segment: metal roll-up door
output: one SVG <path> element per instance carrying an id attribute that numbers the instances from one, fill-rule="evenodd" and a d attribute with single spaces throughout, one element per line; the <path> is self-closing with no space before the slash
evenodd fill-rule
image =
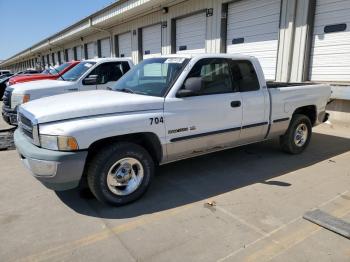
<path id="1" fill-rule="evenodd" d="M 55 64 L 58 65 L 60 64 L 58 56 L 58 55 L 57 51 L 56 53 L 54 53 L 55 60 Z"/>
<path id="2" fill-rule="evenodd" d="M 205 53 L 206 28 L 206 13 L 203 12 L 180 19 L 176 19 L 176 53 Z"/>
<path id="3" fill-rule="evenodd" d="M 74 53 L 73 48 L 69 48 L 71 49 L 68 49 L 68 61 L 70 61 L 74 60 Z"/>
<path id="4" fill-rule="evenodd" d="M 82 60 L 82 47 L 81 46 L 77 46 L 76 48 L 77 56 L 77 60 Z"/>
<path id="5" fill-rule="evenodd" d="M 94 43 L 88 43 L 87 46 L 87 51 L 88 59 L 91 59 L 95 57 L 95 47 Z"/>
<path id="6" fill-rule="evenodd" d="M 263 69 L 266 78 L 272 80 L 276 78 L 276 73 L 280 19 L 281 5 L 281 0 L 246 0 L 232 3 L 228 5 L 227 30 L 227 53 L 241 53 L 255 56 L 259 59 Z"/>
<path id="7" fill-rule="evenodd" d="M 129 33 L 125 33 L 118 36 L 119 46 L 119 56 L 122 57 L 131 57 L 132 55 L 131 37 L 131 32 L 127 32 Z"/>
<path id="8" fill-rule="evenodd" d="M 108 38 L 104 39 L 102 39 L 101 42 L 101 56 L 102 58 L 111 57 L 111 50 L 110 39 Z"/>
<path id="9" fill-rule="evenodd" d="M 161 26 L 162 25 L 158 24 L 157 25 L 149 26 L 142 29 L 142 43 L 143 59 L 158 55 L 161 55 Z"/>
<path id="10" fill-rule="evenodd" d="M 48 54 L 49 64 L 52 66 L 54 66 L 53 60 L 52 59 L 52 55 L 50 54 Z"/>
<path id="11" fill-rule="evenodd" d="M 315 18 L 314 22 L 313 37 L 310 58 L 310 62 L 309 79 L 313 81 L 333 81 L 346 82 L 350 81 L 350 0 L 318 0 L 316 3 Z"/>
<path id="12" fill-rule="evenodd" d="M 65 51 L 64 48 L 61 52 L 61 59 L 62 63 L 66 62 L 65 55 Z"/>

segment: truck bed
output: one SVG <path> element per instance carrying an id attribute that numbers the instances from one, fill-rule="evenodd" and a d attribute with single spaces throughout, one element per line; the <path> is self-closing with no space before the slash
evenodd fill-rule
<path id="1" fill-rule="evenodd" d="M 265 84 L 267 84 L 267 88 L 279 88 L 288 87 L 299 86 L 316 85 L 316 83 L 311 82 L 295 83 L 279 82 L 271 81 L 269 81 Z"/>

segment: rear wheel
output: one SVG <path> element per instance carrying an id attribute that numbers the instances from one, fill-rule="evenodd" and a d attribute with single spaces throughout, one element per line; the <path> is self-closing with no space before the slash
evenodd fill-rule
<path id="1" fill-rule="evenodd" d="M 97 199 L 105 203 L 117 206 L 123 205 L 134 201 L 143 195 L 146 191 L 154 175 L 154 163 L 148 152 L 142 147 L 136 144 L 124 142 L 114 144 L 104 149 L 95 155 L 90 164 L 87 171 L 87 180 L 90 189 Z"/>
<path id="2" fill-rule="evenodd" d="M 282 150 L 288 153 L 293 154 L 298 154 L 304 151 L 308 145 L 310 141 L 312 133 L 312 125 L 310 120 L 307 116 L 299 114 L 295 114 L 292 118 L 291 122 L 285 134 L 280 137 L 280 143 Z"/>

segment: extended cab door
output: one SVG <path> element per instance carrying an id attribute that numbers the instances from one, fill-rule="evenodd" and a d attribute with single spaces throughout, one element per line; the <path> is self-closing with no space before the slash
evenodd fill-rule
<path id="1" fill-rule="evenodd" d="M 122 76 L 130 69 L 128 62 L 107 62 L 97 66 L 85 79 L 91 79 L 95 78 L 96 79 L 95 83 L 91 82 L 91 84 L 87 83 L 87 81 L 83 81 L 83 85 L 82 90 L 101 89 L 105 89 L 112 88 L 114 85 L 120 78 Z"/>
<path id="2" fill-rule="evenodd" d="M 200 89 L 193 95 L 186 97 L 166 99 L 164 107 L 168 161 L 190 156 L 226 147 L 233 146 L 238 143 L 241 129 L 242 115 L 242 101 L 240 93 L 235 88 L 233 84 L 231 68 L 229 59 L 221 58 L 206 58 L 198 61 L 192 68 L 186 78 L 185 83 L 188 79 L 200 78 L 202 81 Z"/>
<path id="3" fill-rule="evenodd" d="M 232 60 L 232 69 L 234 81 L 240 91 L 242 102 L 242 129 L 240 137 L 240 143 L 243 144 L 263 140 L 267 132 L 269 121 L 269 101 L 268 92 L 265 87 L 260 86 L 257 74 L 251 61 L 245 60 Z"/>

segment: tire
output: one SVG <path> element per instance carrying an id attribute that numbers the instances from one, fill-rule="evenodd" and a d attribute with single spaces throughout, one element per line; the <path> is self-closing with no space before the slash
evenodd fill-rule
<path id="1" fill-rule="evenodd" d="M 155 165 L 153 159 L 145 149 L 139 145 L 127 142 L 119 142 L 111 145 L 103 149 L 94 156 L 88 166 L 87 175 L 88 186 L 95 197 L 100 201 L 104 203 L 116 206 L 121 206 L 134 201 L 141 197 L 147 190 L 154 176 Z M 133 187 L 131 185 L 137 185 L 134 191 L 130 191 Z M 129 186 L 120 186 L 120 184 L 126 184 Z M 131 179 L 131 177 L 137 178 L 139 179 Z M 117 177 L 121 178 L 118 181 Z M 117 182 L 118 186 L 115 185 Z"/>
<path id="2" fill-rule="evenodd" d="M 311 139 L 312 133 L 312 125 L 310 120 L 307 116 L 300 114 L 294 114 L 289 126 L 285 134 L 280 137 L 280 145 L 283 151 L 290 154 L 299 154 L 303 152 L 309 144 Z M 297 136 L 296 132 L 301 129 L 301 130 L 307 130 L 306 138 L 301 139 L 296 139 L 303 136 Z M 306 132 L 303 131 L 302 134 L 305 134 Z"/>

